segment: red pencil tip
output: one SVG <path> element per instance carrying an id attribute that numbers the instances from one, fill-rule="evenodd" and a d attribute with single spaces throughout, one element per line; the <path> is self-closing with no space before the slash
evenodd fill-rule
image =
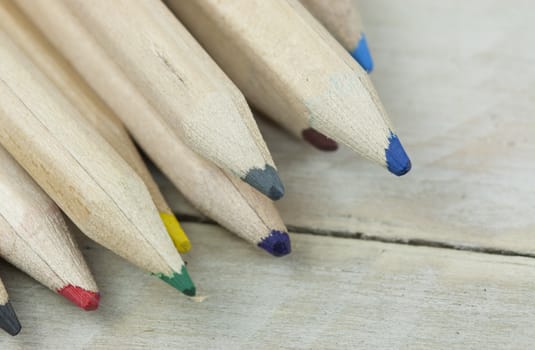
<path id="1" fill-rule="evenodd" d="M 70 285 L 58 290 L 58 293 L 65 297 L 76 305 L 85 310 L 88 311 L 94 310 L 98 308 L 100 297 L 100 293 L 96 292 L 89 291 L 77 286 Z"/>

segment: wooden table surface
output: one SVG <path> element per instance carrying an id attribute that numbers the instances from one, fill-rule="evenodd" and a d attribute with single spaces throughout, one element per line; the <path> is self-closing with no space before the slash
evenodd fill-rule
<path id="1" fill-rule="evenodd" d="M 5 263 L 0 270 L 24 329 L 18 337 L 0 336 L 0 349 L 367 349 L 532 349 L 534 344 L 535 282 L 535 140 L 535 68 L 533 2 L 486 0 L 440 2 L 420 0 L 399 1 L 369 0 L 360 3 L 376 65 L 372 78 L 412 160 L 414 169 L 406 177 L 396 178 L 343 148 L 335 154 L 321 153 L 293 139 L 266 121 L 259 122 L 286 186 L 287 196 L 277 204 L 292 233 L 293 254 L 276 260 L 211 223 L 205 223 L 161 175 L 156 174 L 175 211 L 181 216 L 194 246 L 185 258 L 200 295 L 190 300 L 78 234 L 80 244 L 102 292 L 101 306 L 97 312 L 83 312 Z"/>

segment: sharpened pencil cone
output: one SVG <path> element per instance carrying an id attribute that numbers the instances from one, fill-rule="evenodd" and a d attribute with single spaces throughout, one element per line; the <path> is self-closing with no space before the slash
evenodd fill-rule
<path id="1" fill-rule="evenodd" d="M 180 273 L 174 272 L 172 276 L 168 276 L 163 274 L 155 274 L 156 276 L 184 294 L 188 296 L 195 296 L 196 292 L 196 288 L 193 283 L 184 265 Z"/>
<path id="2" fill-rule="evenodd" d="M 286 232 L 276 231 L 278 230 L 272 230 L 269 236 L 263 239 L 258 245 L 261 248 L 265 250 L 274 256 L 278 257 L 286 255 L 291 252 L 291 244 L 289 236 Z"/>
<path id="3" fill-rule="evenodd" d="M 324 151 L 334 151 L 338 149 L 338 144 L 333 140 L 312 128 L 309 128 L 302 131 L 302 136 L 304 140 L 305 140 L 318 149 Z"/>
<path id="4" fill-rule="evenodd" d="M 365 35 L 362 32 L 361 38 L 357 44 L 357 45 L 351 54 L 356 61 L 361 65 L 361 67 L 369 73 L 373 70 L 373 62 L 372 58 L 367 42 Z"/>
<path id="5" fill-rule="evenodd" d="M 405 151 L 398 138 L 395 134 L 391 133 L 389 140 L 389 145 L 385 152 L 386 161 L 388 170 L 397 176 L 401 176 L 405 174 L 410 171 L 411 167 L 411 162 Z"/>
<path id="6" fill-rule="evenodd" d="M 100 298 L 100 293 L 96 292 L 89 291 L 77 286 L 69 285 L 59 290 L 58 289 L 58 293 L 66 298 L 72 302 L 79 307 L 87 311 L 97 310 Z"/>
<path id="7" fill-rule="evenodd" d="M 17 335 L 21 331 L 21 326 L 12 306 L 9 301 L 4 305 L 0 305 L 0 327 L 4 330 L 9 334 L 13 336 Z"/>
<path id="8" fill-rule="evenodd" d="M 243 179 L 244 181 L 271 199 L 273 200 L 277 200 L 283 197 L 284 193 L 284 187 L 281 181 L 275 168 L 271 166 L 266 164 L 265 168 L 261 169 L 255 168 L 250 170 Z"/>

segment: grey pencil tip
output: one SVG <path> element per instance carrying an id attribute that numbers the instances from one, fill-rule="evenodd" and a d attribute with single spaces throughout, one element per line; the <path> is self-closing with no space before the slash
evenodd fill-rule
<path id="1" fill-rule="evenodd" d="M 250 185 L 268 197 L 273 200 L 277 200 L 281 198 L 284 194 L 284 187 L 281 181 L 275 168 L 271 166 L 266 164 L 265 169 L 254 168 L 250 170 L 242 180 L 243 180 Z"/>
<path id="2" fill-rule="evenodd" d="M 17 335 L 21 331 L 21 326 L 12 306 L 10 302 L 8 302 L 4 305 L 0 305 L 0 327 L 6 331 L 9 334 L 13 336 Z"/>

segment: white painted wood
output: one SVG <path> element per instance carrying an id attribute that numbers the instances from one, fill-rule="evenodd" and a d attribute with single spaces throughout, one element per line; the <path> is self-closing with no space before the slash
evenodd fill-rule
<path id="1" fill-rule="evenodd" d="M 146 270 L 172 276 L 174 272 L 181 273 L 183 262 L 173 246 L 147 190 L 143 182 L 128 165 L 82 116 L 10 39 L 4 32 L 0 30 L 0 92 L 0 142 L 17 161 L 76 224 L 93 239 Z"/>
<path id="2" fill-rule="evenodd" d="M 367 24 L 367 33 L 377 68 L 371 76 L 400 134 L 413 163 L 413 170 L 403 178 L 394 178 L 380 169 L 374 168 L 344 148 L 333 154 L 324 154 L 294 140 L 268 122 L 260 126 L 286 186 L 286 195 L 277 205 L 286 224 L 291 227 L 349 233 L 358 233 L 389 240 L 426 240 L 472 249 L 487 248 L 508 250 L 525 254 L 535 254 L 535 175 L 533 133 L 535 129 L 533 88 L 535 81 L 532 64 L 535 60 L 535 50 L 528 43 L 535 28 L 532 18 L 533 2 L 515 0 L 514 5 L 506 5 L 499 1 L 475 1 L 468 3 L 459 0 L 439 3 L 416 0 L 405 2 L 379 0 L 361 2 L 361 10 Z M 167 186 L 163 191 L 168 197 L 173 208 L 180 213 L 189 212 Z M 429 13 L 441 13 L 430 18 Z"/>
<path id="3" fill-rule="evenodd" d="M 9 288 L 12 303 L 24 328 L 17 338 L 0 337 L 2 349 L 38 348 L 43 349 L 301 349 L 531 349 L 533 344 L 533 333 L 535 261 L 529 258 L 513 257 L 306 235 L 293 235 L 295 251 L 289 256 L 278 260 L 263 254 L 231 234 L 211 225 L 185 224 L 194 247 L 188 258 L 188 269 L 198 277 L 199 297 L 191 299 L 179 296 L 160 282 L 143 273 L 94 243 L 84 239 L 81 244 L 102 291 L 101 307 L 94 313 L 84 313 L 67 305 L 21 274 L 5 267 L 0 271 Z"/>

